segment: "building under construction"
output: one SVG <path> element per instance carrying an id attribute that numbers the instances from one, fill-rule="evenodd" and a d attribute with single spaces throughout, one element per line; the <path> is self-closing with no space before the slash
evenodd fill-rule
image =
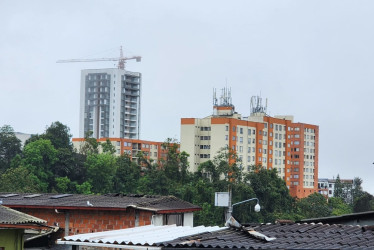
<path id="1" fill-rule="evenodd" d="M 125 66 L 126 61 L 135 59 L 138 63 L 141 59 L 141 56 L 124 57 L 122 47 L 120 47 L 120 57 L 110 58 L 79 59 L 61 60 L 56 62 L 61 63 L 87 62 L 110 61 L 118 61 L 118 68 L 102 69 L 90 69 L 82 70 L 81 74 L 80 97 L 80 116 L 79 135 L 81 138 L 85 137 L 87 132 L 92 132 L 91 137 L 98 138 L 123 138 L 138 139 L 140 132 L 141 78 L 141 73 L 126 71 Z"/>

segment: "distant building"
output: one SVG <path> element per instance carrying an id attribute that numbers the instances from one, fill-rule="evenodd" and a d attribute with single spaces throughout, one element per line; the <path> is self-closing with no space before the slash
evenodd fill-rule
<path id="1" fill-rule="evenodd" d="M 124 138 L 139 139 L 140 127 L 141 86 L 141 73 L 127 71 L 123 69 L 89 69 L 81 71 L 80 107 L 80 121 L 79 134 L 82 139 L 88 131 L 93 131 L 93 138 Z"/>
<path id="2" fill-rule="evenodd" d="M 250 166 L 260 164 L 268 169 L 275 168 L 278 172 L 279 176 L 285 180 L 292 196 L 301 198 L 317 191 L 318 177 L 318 152 L 319 126 L 302 123 L 293 123 L 293 116 L 279 116 L 271 117 L 266 114 L 267 107 L 262 105 L 260 97 L 251 97 L 251 116 L 245 117 L 235 111 L 235 107 L 232 103 L 230 90 L 224 88 L 219 104 L 214 93 L 213 114 L 204 118 L 181 118 L 181 151 L 186 151 L 189 155 L 190 170 L 195 172 L 201 163 L 213 159 L 218 152 L 223 149 L 232 149 L 237 155 L 241 161 L 241 167 L 244 172 L 250 171 Z"/>
<path id="3" fill-rule="evenodd" d="M 108 139 L 112 144 L 116 150 L 115 155 L 119 156 L 123 154 L 128 154 L 132 160 L 136 160 L 138 157 L 138 153 L 141 152 L 145 158 L 150 159 L 148 160 L 158 161 L 165 158 L 167 154 L 167 149 L 163 147 L 164 142 L 160 142 L 141 140 L 136 139 L 118 138 L 102 138 L 97 141 L 103 143 Z M 74 147 L 79 153 L 86 142 L 84 138 L 73 138 L 72 141 Z M 179 149 L 179 143 L 178 146 Z"/>
<path id="4" fill-rule="evenodd" d="M 322 178 L 318 179 L 318 191 L 319 193 L 324 195 L 327 197 L 334 197 L 334 194 L 336 179 L 333 179 Z M 340 179 L 341 184 L 342 182 L 343 195 L 346 202 L 351 203 L 353 198 L 352 194 L 352 190 L 354 187 L 354 183 L 353 179 Z"/>
<path id="5" fill-rule="evenodd" d="M 33 135 L 24 133 L 18 132 L 13 133 L 15 134 L 15 135 L 21 142 L 22 147 L 24 146 L 26 141 L 30 138 L 31 138 L 31 136 Z"/>

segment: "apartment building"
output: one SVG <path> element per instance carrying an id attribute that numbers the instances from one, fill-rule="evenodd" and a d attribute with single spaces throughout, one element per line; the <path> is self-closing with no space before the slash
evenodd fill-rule
<path id="1" fill-rule="evenodd" d="M 149 160 L 158 162 L 160 160 L 165 158 L 167 154 L 167 148 L 163 147 L 164 142 L 160 142 L 141 140 L 137 139 L 119 138 L 101 138 L 96 140 L 101 143 L 103 143 L 108 139 L 112 144 L 116 150 L 115 155 L 128 154 L 132 160 L 138 160 L 138 153 L 142 152 L 143 156 Z M 79 153 L 82 148 L 85 143 L 86 143 L 84 138 L 73 138 L 72 141 L 74 147 Z M 101 151 L 101 148 L 98 149 Z"/>
<path id="2" fill-rule="evenodd" d="M 189 153 L 190 171 L 196 171 L 199 165 L 204 162 L 213 159 L 222 148 L 230 148 L 235 152 L 240 160 L 240 167 L 245 172 L 249 171 L 252 165 L 261 165 L 268 169 L 276 169 L 280 177 L 285 180 L 292 196 L 301 198 L 317 191 L 318 177 L 318 146 L 319 130 L 318 126 L 304 123 L 295 123 L 292 116 L 279 116 L 271 117 L 266 114 L 267 107 L 262 105 L 262 99 L 258 97 L 251 97 L 251 116 L 245 117 L 235 111 L 235 107 L 232 103 L 230 90 L 223 89 L 219 104 L 214 93 L 213 114 L 204 118 L 181 118 L 181 143 L 180 150 Z"/>
<path id="3" fill-rule="evenodd" d="M 141 73 L 127 71 L 123 69 L 116 69 L 92 69 L 82 70 L 81 75 L 80 110 L 80 120 L 79 135 L 82 139 L 88 131 L 93 131 L 93 138 L 124 138 L 139 139 L 140 127 L 140 119 Z"/>
<path id="4" fill-rule="evenodd" d="M 320 178 L 318 180 L 318 192 L 323 195 L 329 198 L 334 196 L 334 194 L 336 179 Z M 355 188 L 353 179 L 340 179 L 340 182 L 342 186 L 342 190 L 344 199 L 347 203 L 352 203 L 353 199 L 352 193 L 352 189 L 354 189 Z"/>

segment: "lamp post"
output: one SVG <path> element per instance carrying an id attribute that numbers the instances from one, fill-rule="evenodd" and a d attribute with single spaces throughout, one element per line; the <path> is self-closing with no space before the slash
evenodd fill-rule
<path id="1" fill-rule="evenodd" d="M 260 207 L 259 203 L 259 199 L 257 198 L 253 198 L 239 202 L 236 203 L 229 206 L 228 216 L 228 220 L 231 216 L 233 211 L 233 207 L 240 204 L 248 202 L 253 200 L 257 200 L 257 203 L 254 208 L 255 212 L 260 212 L 261 207 Z"/>

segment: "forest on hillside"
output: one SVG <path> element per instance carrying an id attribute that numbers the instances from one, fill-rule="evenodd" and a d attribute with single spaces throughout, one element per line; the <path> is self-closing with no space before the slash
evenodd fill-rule
<path id="1" fill-rule="evenodd" d="M 141 152 L 137 155 L 137 161 L 132 161 L 129 155 L 114 156 L 115 150 L 110 142 L 99 143 L 88 135 L 85 139 L 84 145 L 79 152 L 72 147 L 70 130 L 67 126 L 59 122 L 54 122 L 47 128 L 43 134 L 32 136 L 22 148 L 21 141 L 16 137 L 12 127 L 5 125 L 0 128 L 0 192 L 49 193 L 103 194 L 110 193 L 166 195 L 172 195 L 202 207 L 201 211 L 195 213 L 194 221 L 196 225 L 223 225 L 225 214 L 224 208 L 214 206 L 214 192 L 226 192 L 230 186 L 232 193 L 232 202 L 234 203 L 256 197 L 260 200 L 261 210 L 258 214 L 253 211 L 254 203 L 249 202 L 235 207 L 233 214 L 240 222 L 273 222 L 278 219 L 296 220 L 345 214 L 355 212 L 369 211 L 374 209 L 374 197 L 361 189 L 361 178 L 355 178 L 353 188 L 349 191 L 353 198 L 348 201 L 344 196 L 347 187 L 337 179 L 335 187 L 335 197 L 327 199 L 322 195 L 315 193 L 303 199 L 296 199 L 291 197 L 284 181 L 278 177 L 276 170 L 268 170 L 258 166 L 252 166 L 252 171 L 244 174 L 239 167 L 240 162 L 233 153 L 221 150 L 213 160 L 202 163 L 195 174 L 188 172 L 188 153 L 180 151 L 172 139 L 167 139 L 163 145 L 167 150 L 166 158 L 158 162 L 149 161 Z"/>

